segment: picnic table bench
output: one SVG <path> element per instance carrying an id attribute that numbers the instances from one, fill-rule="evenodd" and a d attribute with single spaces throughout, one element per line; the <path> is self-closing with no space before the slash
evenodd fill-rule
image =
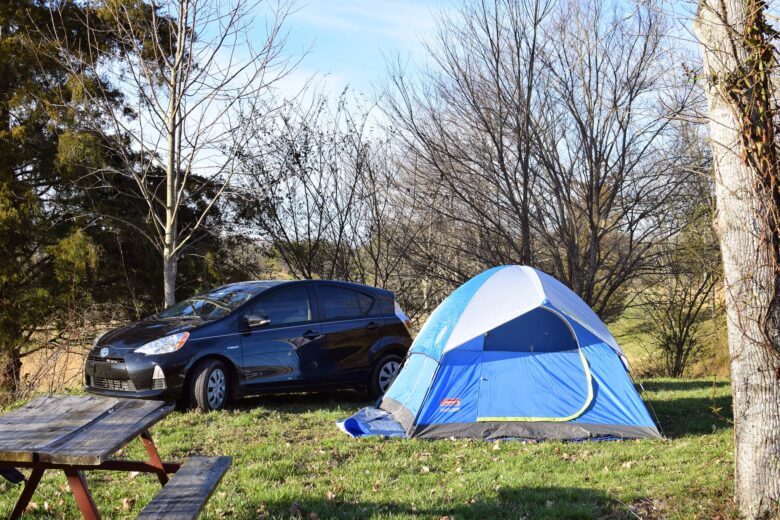
<path id="1" fill-rule="evenodd" d="M 0 417 L 0 470 L 10 481 L 19 480 L 19 467 L 32 470 L 11 514 L 10 519 L 21 518 L 45 470 L 63 470 L 69 486 L 83 517 L 89 520 L 101 518 L 87 486 L 84 471 L 101 470 L 152 473 L 156 474 L 163 488 L 142 511 L 138 517 L 147 520 L 162 518 L 180 520 L 196 518 L 232 462 L 230 457 L 188 457 L 182 465 L 162 461 L 148 429 L 174 410 L 173 405 L 164 402 L 87 396 L 53 396 L 36 399 L 22 407 Z M 147 461 L 118 460 L 112 457 L 126 445 L 140 436 L 148 455 Z"/>

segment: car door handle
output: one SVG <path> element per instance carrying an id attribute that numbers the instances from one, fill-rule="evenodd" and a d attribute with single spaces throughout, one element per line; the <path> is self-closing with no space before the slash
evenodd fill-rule
<path id="1" fill-rule="evenodd" d="M 310 339 L 316 339 L 320 337 L 321 333 L 318 331 L 313 330 L 309 330 L 302 334 L 303 338 Z"/>
<path id="2" fill-rule="evenodd" d="M 366 327 L 369 330 L 376 330 L 379 326 L 380 325 L 376 322 L 372 321 L 367 324 Z"/>

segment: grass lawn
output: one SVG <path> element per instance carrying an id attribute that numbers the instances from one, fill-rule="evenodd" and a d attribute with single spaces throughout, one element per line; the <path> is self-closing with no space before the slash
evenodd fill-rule
<path id="1" fill-rule="evenodd" d="M 646 399 L 654 407 L 668 440 L 585 443 L 535 442 L 429 441 L 371 438 L 354 440 L 339 432 L 333 423 L 365 405 L 357 394 L 347 392 L 323 395 L 272 396 L 241 401 L 233 410 L 207 414 L 177 412 L 160 423 L 152 431 L 164 460 L 179 460 L 191 454 L 233 455 L 234 463 L 201 517 L 246 519 L 269 518 L 479 518 L 713 518 L 734 516 L 731 500 L 733 470 L 730 386 L 727 381 L 654 379 L 644 381 Z M 155 476 L 96 472 L 87 475 L 94 498 L 105 518 L 133 518 L 160 488 Z M 63 476 L 53 472 L 45 474 L 27 518 L 80 518 Z M 21 489 L 0 479 L 0 517 L 7 517 Z M 144 458 L 140 441 L 125 448 L 124 457 Z"/>

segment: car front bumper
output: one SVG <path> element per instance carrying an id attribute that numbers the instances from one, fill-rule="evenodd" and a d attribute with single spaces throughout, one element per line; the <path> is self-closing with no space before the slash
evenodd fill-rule
<path id="1" fill-rule="evenodd" d="M 113 352 L 108 356 L 101 356 L 97 348 L 88 355 L 84 370 L 85 388 L 89 393 L 115 397 L 144 398 L 170 398 L 175 399 L 181 396 L 180 378 L 168 377 L 167 370 L 170 361 L 164 356 L 147 356 L 130 353 L 125 355 Z"/>

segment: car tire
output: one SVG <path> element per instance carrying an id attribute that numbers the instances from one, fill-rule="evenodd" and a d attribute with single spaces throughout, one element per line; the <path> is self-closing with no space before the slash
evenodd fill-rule
<path id="1" fill-rule="evenodd" d="M 402 358 L 397 355 L 392 354 L 381 357 L 374 367 L 371 374 L 368 388 L 371 398 L 378 398 L 384 394 L 397 375 L 402 363 Z"/>
<path id="2" fill-rule="evenodd" d="M 197 366 L 193 374 L 191 386 L 190 401 L 198 409 L 205 412 L 224 409 L 228 405 L 230 385 L 230 373 L 222 362 L 215 360 L 209 360 Z"/>

